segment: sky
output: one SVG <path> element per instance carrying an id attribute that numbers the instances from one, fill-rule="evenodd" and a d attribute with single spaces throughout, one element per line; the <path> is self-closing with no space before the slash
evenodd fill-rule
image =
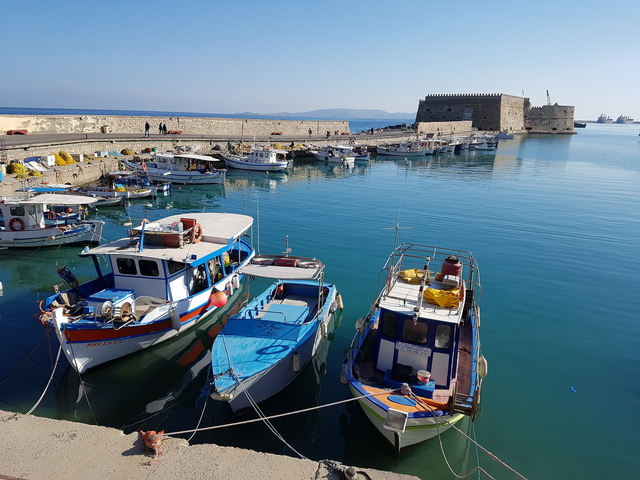
<path id="1" fill-rule="evenodd" d="M 640 120 L 640 42 L 638 38 L 639 0 L 472 1 L 436 2 L 425 0 L 380 1 L 342 0 L 158 0 L 58 1 L 31 0 L 12 3 L 0 16 L 0 42 L 3 59 L 0 77 L 0 107 L 18 107 L 164 111 L 227 114 L 247 112 L 266 114 L 285 112 L 295 113 L 327 108 L 372 109 L 415 114 L 419 100 L 429 94 L 498 93 L 529 97 L 534 107 L 547 104 L 547 90 L 552 103 L 575 106 L 575 120 L 595 120 L 602 112 L 614 118 L 622 114 Z"/>

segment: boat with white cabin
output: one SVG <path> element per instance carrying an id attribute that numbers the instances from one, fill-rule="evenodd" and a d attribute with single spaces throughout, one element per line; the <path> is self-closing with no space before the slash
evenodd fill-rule
<path id="1" fill-rule="evenodd" d="M 253 223 L 253 219 L 245 215 L 222 213 L 199 213 L 201 214 L 174 215 L 154 221 L 143 220 L 139 225 L 131 229 L 128 236 L 81 252 L 80 257 L 92 259 L 96 272 L 95 278 L 81 284 L 66 266 L 57 272 L 70 286 L 67 290 L 54 293 L 42 302 L 40 320 L 46 326 L 53 327 L 64 352 L 74 369 L 81 373 L 89 369 L 140 350 L 157 345 L 181 334 L 206 319 L 235 295 L 239 295 L 242 275 L 238 270 L 252 260 L 255 254 L 253 247 L 243 238 Z"/>
<path id="2" fill-rule="evenodd" d="M 381 145 L 376 148 L 378 155 L 391 156 L 415 156 L 430 155 L 434 154 L 436 150 L 429 141 L 411 141 L 409 142 L 399 142 L 398 144 L 390 145 Z"/>
<path id="3" fill-rule="evenodd" d="M 291 162 L 286 158 L 289 151 L 267 147 L 261 148 L 253 148 L 248 152 L 242 152 L 234 153 L 230 152 L 222 155 L 224 161 L 228 167 L 242 170 L 261 171 L 282 171 L 288 168 Z"/>
<path id="4" fill-rule="evenodd" d="M 153 182 L 163 183 L 168 182 L 175 184 L 225 184 L 226 169 L 218 169 L 214 166 L 219 160 L 210 156 L 187 153 L 174 154 L 170 153 L 153 153 L 150 159 L 138 163 L 125 160 L 124 164 L 127 169 L 142 171 Z"/>
<path id="5" fill-rule="evenodd" d="M 78 244 L 97 243 L 101 241 L 102 231 L 105 222 L 100 220 L 83 220 L 79 214 L 67 212 L 67 208 L 83 206 L 94 203 L 97 199 L 76 195 L 43 193 L 32 197 L 29 192 L 23 196 L 3 197 L 0 201 L 0 247 L 9 248 L 34 248 Z M 67 206 L 63 211 L 57 211 L 56 206 Z"/>

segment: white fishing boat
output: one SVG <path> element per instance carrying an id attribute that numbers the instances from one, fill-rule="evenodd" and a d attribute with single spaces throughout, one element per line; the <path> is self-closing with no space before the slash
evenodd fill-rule
<path id="1" fill-rule="evenodd" d="M 481 384 L 487 370 L 487 363 L 480 351 L 479 270 L 471 252 L 414 244 L 404 244 L 393 250 L 378 278 L 385 278 L 385 284 L 368 314 L 356 323 L 357 330 L 344 364 L 342 382 L 347 384 L 368 418 L 398 454 L 402 448 L 430 439 L 444 432 L 466 415 L 474 420 L 479 407 Z"/>
<path id="2" fill-rule="evenodd" d="M 83 220 L 77 213 L 57 212 L 54 206 L 81 206 L 93 203 L 97 200 L 79 195 L 45 193 L 31 197 L 30 196 L 2 197 L 0 204 L 0 212 L 2 216 L 0 224 L 0 247 L 11 248 L 34 248 L 100 242 L 104 222 L 99 220 Z"/>
<path id="3" fill-rule="evenodd" d="M 504 130 L 495 135 L 496 140 L 497 139 L 514 139 L 516 135 L 508 133 L 508 131 L 506 130 Z"/>
<path id="4" fill-rule="evenodd" d="M 228 167 L 242 170 L 261 171 L 282 171 L 286 169 L 290 166 L 290 162 L 286 157 L 289 151 L 265 147 L 263 148 L 256 148 L 252 149 L 248 152 L 230 153 L 223 154 L 223 159 Z"/>
<path id="5" fill-rule="evenodd" d="M 242 238 L 254 223 L 252 218 L 244 215 L 220 213 L 203 213 L 195 215 L 175 215 L 151 222 L 145 221 L 130 231 L 127 237 L 83 251 L 79 256 L 92 259 L 97 276 L 81 285 L 67 267 L 58 270 L 58 274 L 71 286 L 66 291 L 53 294 L 43 302 L 40 319 L 43 324 L 53 327 L 64 352 L 74 369 L 81 373 L 89 369 L 140 350 L 157 345 L 185 332 L 226 304 L 228 298 L 238 293 L 242 275 L 237 271 L 255 256 L 254 248 Z"/>
<path id="6" fill-rule="evenodd" d="M 356 160 L 356 155 L 352 146 L 342 145 L 327 145 L 318 150 L 311 150 L 316 160 L 328 163 L 336 163 L 344 165 L 354 165 Z"/>
<path id="7" fill-rule="evenodd" d="M 392 156 L 412 156 L 431 155 L 435 152 L 435 148 L 431 146 L 430 141 L 413 141 L 411 142 L 399 142 L 398 144 L 390 145 L 384 145 L 378 146 L 376 150 L 379 155 Z"/>
<path id="8" fill-rule="evenodd" d="M 250 302 L 236 314 L 230 317 L 214 342 L 211 353 L 212 382 L 210 386 L 210 394 L 213 399 L 227 401 L 233 411 L 238 412 L 254 406 L 278 393 L 298 376 L 307 363 L 315 356 L 325 343 L 331 319 L 337 308 L 342 308 L 342 301 L 334 284 L 324 283 L 323 277 L 324 265 L 316 259 L 284 255 L 256 257 L 248 264 L 240 269 L 240 273 L 260 278 L 278 279 L 274 283 Z"/>
<path id="9" fill-rule="evenodd" d="M 131 170 L 143 171 L 150 181 L 161 183 L 169 182 L 173 184 L 225 184 L 226 170 L 215 168 L 215 164 L 220 160 L 209 156 L 184 153 L 180 154 L 162 153 L 153 153 L 151 159 L 137 163 L 124 160 L 125 167 Z"/>

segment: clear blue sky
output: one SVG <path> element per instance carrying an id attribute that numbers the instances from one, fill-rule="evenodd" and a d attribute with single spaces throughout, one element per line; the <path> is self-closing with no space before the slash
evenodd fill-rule
<path id="1" fill-rule="evenodd" d="M 390 112 L 416 112 L 419 99 L 434 93 L 503 93 L 529 97 L 534 105 L 544 105 L 548 89 L 553 103 L 576 106 L 576 119 L 594 120 L 602 112 L 615 118 L 622 113 L 640 120 L 640 42 L 638 38 L 640 0 L 471 1 L 439 2 L 424 0 L 381 1 L 341 0 L 158 0 L 54 1 L 32 0 L 5 3 L 0 21 L 0 42 L 3 58 L 0 79 L 0 107 L 86 108 L 223 113 L 255 112 L 260 113 L 299 112 L 327 108 L 381 109 Z"/>

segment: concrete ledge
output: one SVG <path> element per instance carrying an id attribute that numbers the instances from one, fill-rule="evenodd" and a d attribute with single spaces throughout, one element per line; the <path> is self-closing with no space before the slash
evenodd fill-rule
<path id="1" fill-rule="evenodd" d="M 312 461 L 210 444 L 189 446 L 185 439 L 166 438 L 160 448 L 160 459 L 146 453 L 143 442 L 138 433 L 126 435 L 119 430 L 59 420 L 29 416 L 0 410 L 0 443 L 4 446 L 0 450 L 0 479 L 59 480 L 103 480 L 107 478 L 129 479 L 156 478 L 167 480 L 201 479 L 216 480 L 280 480 L 284 479 L 301 480 L 341 480 L 342 474 L 329 463 Z M 363 469 L 369 476 L 378 480 L 417 480 L 417 477 L 368 469 Z"/>

